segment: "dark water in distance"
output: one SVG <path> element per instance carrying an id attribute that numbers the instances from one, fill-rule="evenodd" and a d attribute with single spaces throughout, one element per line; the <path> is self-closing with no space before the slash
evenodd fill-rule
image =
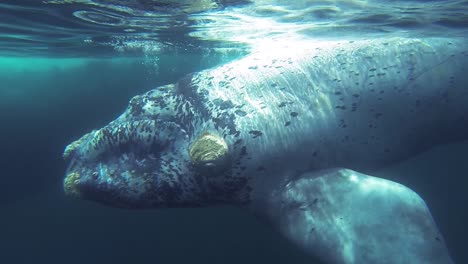
<path id="1" fill-rule="evenodd" d="M 88 202 L 72 200 L 64 196 L 61 185 L 66 164 L 61 159 L 63 148 L 70 142 L 89 130 L 103 126 L 122 112 L 131 97 L 160 85 L 174 82 L 185 74 L 215 66 L 246 54 L 262 40 L 280 38 L 346 38 L 394 35 L 427 36 L 468 36 L 468 1 L 377 1 L 373 0 L 319 1 L 221 1 L 84 0 L 58 1 L 8 0 L 0 2 L 0 165 L 0 263 L 308 263 L 316 263 L 244 211 L 234 208 L 177 209 L 134 211 L 110 208 Z M 468 141 L 439 147 L 375 174 L 405 184 L 420 194 L 426 201 L 444 237 L 456 263 L 468 263 L 468 254 L 465 241 L 468 236 L 468 175 Z"/>

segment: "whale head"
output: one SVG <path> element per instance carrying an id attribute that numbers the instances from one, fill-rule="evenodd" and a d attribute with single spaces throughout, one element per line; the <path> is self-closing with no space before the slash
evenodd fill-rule
<path id="1" fill-rule="evenodd" d="M 234 173 L 231 166 L 233 150 L 232 143 L 210 124 L 209 110 L 202 106 L 201 94 L 196 93 L 196 87 L 179 83 L 163 86 L 131 99 L 129 105 L 122 115 L 105 126 L 86 134 L 66 147 L 63 155 L 69 164 L 63 184 L 64 191 L 67 195 L 81 199 L 94 201 L 116 207 L 137 208 L 182 207 L 196 207 L 224 203 L 245 203 L 248 199 L 248 186 L 246 177 Z"/>

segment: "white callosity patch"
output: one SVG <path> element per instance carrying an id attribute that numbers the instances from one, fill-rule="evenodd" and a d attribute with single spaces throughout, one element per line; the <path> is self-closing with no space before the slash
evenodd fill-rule
<path id="1" fill-rule="evenodd" d="M 385 263 L 399 264 L 408 263 L 424 264 L 437 263 L 452 263 L 444 244 L 424 201 L 413 191 L 397 183 L 365 175 L 354 171 L 343 169 L 334 169 L 305 174 L 296 180 L 277 190 L 268 202 L 267 215 L 270 219 L 284 235 L 310 253 L 318 256 L 330 263 L 354 263 L 358 264 Z"/>

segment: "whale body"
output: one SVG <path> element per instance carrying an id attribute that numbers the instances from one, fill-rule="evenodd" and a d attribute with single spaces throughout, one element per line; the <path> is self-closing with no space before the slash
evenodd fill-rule
<path id="1" fill-rule="evenodd" d="M 305 251 L 329 263 L 452 263 L 443 240 L 424 201 L 413 191 L 397 183 L 368 175 L 374 170 L 402 160 L 438 144 L 466 139 L 468 130 L 468 47 L 466 39 L 448 38 L 380 38 L 368 40 L 336 41 L 309 41 L 281 44 L 267 51 L 259 51 L 233 62 L 186 76 L 176 83 L 165 85 L 133 98 L 124 113 L 104 127 L 90 132 L 66 147 L 63 157 L 70 161 L 64 181 L 65 192 L 74 197 L 100 202 L 111 206 L 138 208 L 190 207 L 230 204 L 247 208 Z"/>

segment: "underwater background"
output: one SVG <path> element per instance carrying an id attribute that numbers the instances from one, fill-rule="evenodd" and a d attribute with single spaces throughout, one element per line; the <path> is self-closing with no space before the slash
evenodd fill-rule
<path id="1" fill-rule="evenodd" d="M 278 234 L 241 209 L 229 207 L 151 210 L 130 210 L 110 208 L 90 202 L 74 200 L 64 195 L 62 183 L 66 165 L 62 158 L 63 149 L 69 143 L 88 131 L 101 127 L 117 117 L 126 107 L 130 98 L 164 84 L 173 83 L 188 73 L 205 69 L 236 59 L 259 47 L 255 46 L 269 39 L 298 37 L 349 38 L 365 34 L 369 37 L 390 35 L 429 36 L 468 36 L 468 1 L 462 1 L 161 1 L 0 1 L 0 263 L 298 263 L 318 263 L 291 245 Z M 410 187 L 425 199 L 456 263 L 468 263 L 466 244 L 468 231 L 468 142 L 459 142 L 432 149 L 406 161 L 376 172 L 374 176 L 389 178 Z"/>

